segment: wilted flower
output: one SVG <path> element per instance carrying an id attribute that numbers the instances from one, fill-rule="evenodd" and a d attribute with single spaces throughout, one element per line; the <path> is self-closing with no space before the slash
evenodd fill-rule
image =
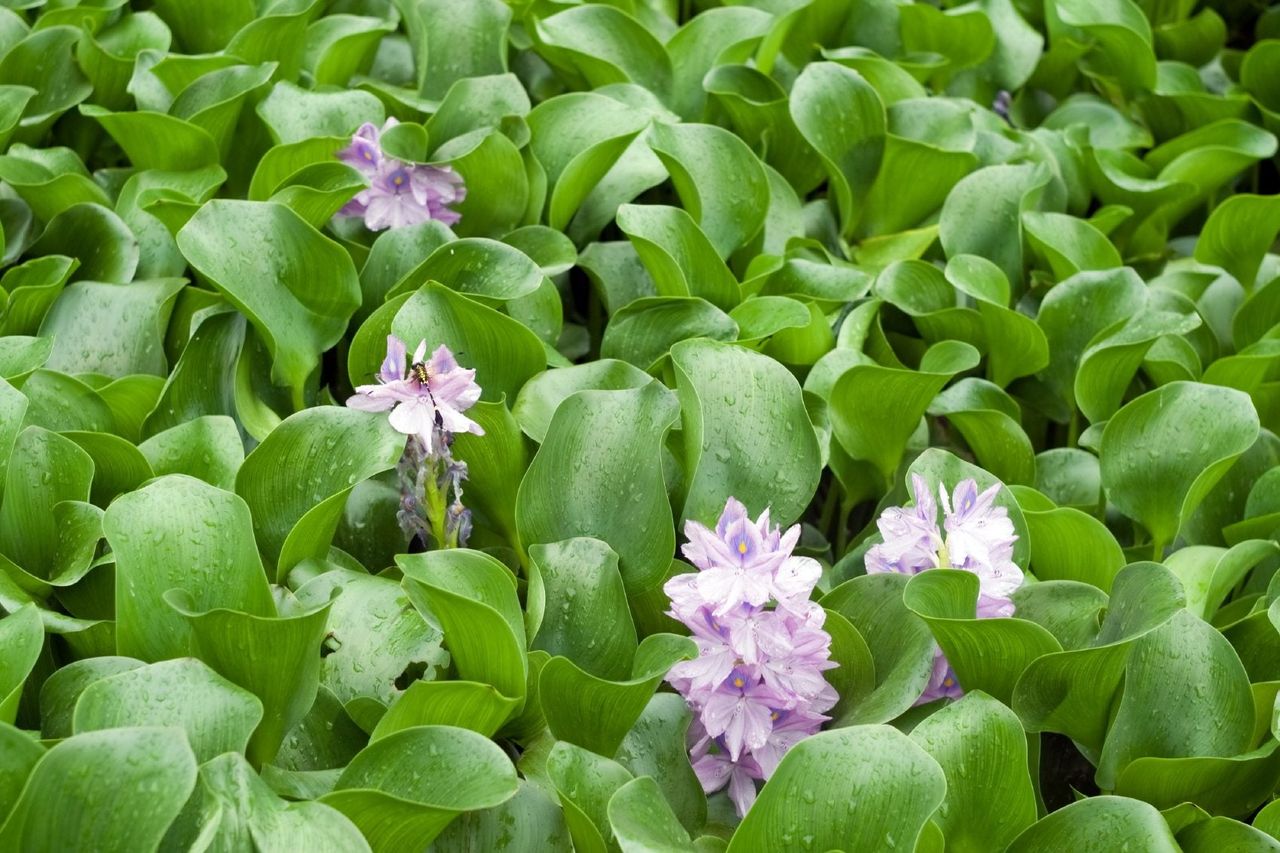
<path id="1" fill-rule="evenodd" d="M 938 490 L 944 516 L 941 531 L 937 523 L 937 509 L 925 481 L 918 475 L 911 477 L 916 506 L 885 509 L 877 523 L 884 541 L 868 549 L 864 560 L 868 573 L 892 572 L 910 574 L 937 567 L 961 569 L 974 573 L 980 579 L 976 615 L 980 618 L 1012 616 L 1015 606 L 1010 597 L 1025 579 L 1012 558 L 1014 544 L 1018 538 L 1006 509 L 994 505 L 998 484 L 979 493 L 974 479 L 961 480 L 950 497 L 941 485 Z M 933 673 L 917 705 L 943 697 L 956 698 L 964 693 L 940 649 L 935 649 Z"/>
<path id="2" fill-rule="evenodd" d="M 425 361 L 427 342 L 421 341 L 407 364 L 405 344 L 393 334 L 387 337 L 387 354 L 377 375 L 378 383 L 360 385 L 347 401 L 347 407 L 370 412 L 388 411 L 391 426 L 410 437 L 397 468 L 401 491 L 399 521 L 408 536 L 432 534 L 441 548 L 465 543 L 471 532 L 471 513 L 462 505 L 462 484 L 467 476 L 467 463 L 453 459 L 451 450 L 455 433 L 485 434 L 481 426 L 462 413 L 477 403 L 482 390 L 474 380 L 475 370 L 462 369 L 447 346 L 442 345 Z"/>
<path id="3" fill-rule="evenodd" d="M 770 523 L 768 510 L 752 522 L 744 505 L 730 497 L 714 532 L 693 521 L 686 523 L 684 554 L 700 571 L 672 577 L 664 587 L 673 607 L 669 613 L 689 626 L 699 651 L 697 658 L 674 665 L 667 680 L 682 693 L 697 715 L 689 733 L 692 765 L 708 794 L 726 786 L 739 814 L 745 814 L 756 797 L 755 781 L 767 779 L 790 746 L 818 730 L 839 697 L 821 673 L 837 665 L 829 659 L 831 638 L 822 628 L 826 612 L 808 599 L 822 572 L 815 560 L 791 555 L 801 531 L 797 524 L 784 533 Z"/>
<path id="4" fill-rule="evenodd" d="M 381 129 L 370 123 L 363 124 L 353 137 L 350 145 L 338 153 L 339 159 L 361 172 L 369 183 L 369 187 L 361 191 L 339 212 L 343 215 L 363 217 L 368 228 L 377 231 L 435 220 L 451 226 L 460 220 L 460 214 L 448 207 L 465 199 L 466 189 L 461 177 L 448 167 L 406 163 L 386 155 L 380 144 L 381 134 L 398 123 L 390 117 Z"/>

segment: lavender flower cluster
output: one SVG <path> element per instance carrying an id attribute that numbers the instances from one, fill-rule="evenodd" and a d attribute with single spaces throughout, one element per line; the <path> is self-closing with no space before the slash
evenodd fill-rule
<path id="1" fill-rule="evenodd" d="M 667 677 L 696 713 L 690 734 L 692 764 L 707 794 L 727 787 L 739 814 L 745 814 L 756 797 L 756 781 L 769 778 L 788 748 L 819 729 L 839 697 L 822 673 L 838 665 L 829 659 L 831 638 L 822 628 L 826 612 L 809 597 L 822 572 L 816 560 L 791 555 L 801 532 L 798 524 L 783 533 L 770 524 L 768 509 L 752 522 L 743 504 L 730 497 L 714 531 L 692 521 L 686 523 L 684 554 L 700 571 L 674 576 L 664 588 L 672 603 L 670 614 L 689 627 L 699 650 L 698 658 L 675 665 Z"/>
<path id="2" fill-rule="evenodd" d="M 449 206 L 464 201 L 466 189 L 461 177 L 448 167 L 406 163 L 386 155 L 381 146 L 381 134 L 397 124 L 396 118 L 388 118 L 381 129 L 370 123 L 363 124 L 353 137 L 350 145 L 338 154 L 339 159 L 356 169 L 369 181 L 369 187 L 359 193 L 338 212 L 343 216 L 362 216 L 367 227 L 374 232 L 434 220 L 451 226 L 460 220 L 460 215 Z"/>
<path id="3" fill-rule="evenodd" d="M 1012 560 L 1014 544 L 1018 538 L 1005 508 L 993 504 L 1000 485 L 994 485 L 979 494 L 975 480 L 966 479 L 957 484 L 950 498 L 942 485 L 938 486 L 944 521 L 940 530 L 937 518 L 937 506 L 923 477 L 913 474 L 914 507 L 889 507 L 876 522 L 884 541 L 869 549 L 865 558 L 867 573 L 893 572 L 912 575 L 938 567 L 967 570 L 978 576 L 980 588 L 976 613 L 979 618 L 1012 616 L 1015 608 L 1011 596 L 1024 580 L 1023 573 Z M 916 705 L 942 698 L 958 698 L 964 692 L 941 650 L 935 649 L 933 673 Z"/>

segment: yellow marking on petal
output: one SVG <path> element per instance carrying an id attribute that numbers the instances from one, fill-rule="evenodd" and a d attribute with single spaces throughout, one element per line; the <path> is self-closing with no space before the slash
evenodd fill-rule
<path id="1" fill-rule="evenodd" d="M 740 542 L 738 546 L 738 550 L 740 554 L 745 554 L 748 549 L 748 545 L 744 542 Z"/>
<path id="2" fill-rule="evenodd" d="M 950 687 L 954 686 L 954 679 L 948 677 L 948 678 L 944 679 L 943 683 L 946 687 L 950 688 Z"/>
<path id="3" fill-rule="evenodd" d="M 734 679 L 733 683 L 735 687 L 740 688 L 744 687 L 745 681 L 740 676 Z"/>

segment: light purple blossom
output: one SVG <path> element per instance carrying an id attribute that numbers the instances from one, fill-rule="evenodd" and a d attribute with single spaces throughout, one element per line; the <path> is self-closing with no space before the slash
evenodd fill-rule
<path id="1" fill-rule="evenodd" d="M 438 432 L 484 434 L 483 428 L 462 413 L 478 401 L 482 389 L 474 382 L 475 371 L 461 368 L 447 346 L 441 344 L 425 362 L 426 340 L 420 342 L 410 363 L 406 364 L 406 346 L 392 334 L 387 341 L 387 355 L 377 376 L 378 383 L 356 386 L 356 394 L 347 400 L 348 407 L 371 412 L 390 411 L 389 421 L 398 432 L 419 437 L 428 453 L 432 452 Z"/>
<path id="2" fill-rule="evenodd" d="M 826 612 L 809 598 L 822 570 L 813 559 L 792 556 L 800 531 L 798 524 L 784 533 L 770 523 L 768 510 L 753 522 L 744 505 L 730 497 L 714 531 L 692 521 L 686 524 L 684 554 L 700 571 L 671 577 L 664 588 L 671 602 L 671 615 L 689 626 L 699 653 L 695 659 L 676 664 L 666 678 L 683 695 L 697 715 L 690 731 L 690 756 L 694 769 L 708 794 L 726 787 L 740 816 L 754 803 L 757 781 L 768 779 L 787 750 L 799 740 L 818 731 L 838 697 L 822 673 L 836 666 L 830 659 L 831 638 L 822 628 Z"/>
<path id="3" fill-rule="evenodd" d="M 380 144 L 381 134 L 397 124 L 396 118 L 389 118 L 381 129 L 370 123 L 363 124 L 352 138 L 352 143 L 338 154 L 339 159 L 358 170 L 370 184 L 339 211 L 341 215 L 363 217 L 368 228 L 377 231 L 435 220 L 451 226 L 460 220 L 460 215 L 449 206 L 464 201 L 466 189 L 461 177 L 449 167 L 406 163 L 386 155 Z"/>
<path id="4" fill-rule="evenodd" d="M 940 529 L 937 520 L 937 507 L 923 477 L 912 475 L 915 506 L 887 508 L 876 522 L 884 541 L 870 548 L 864 558 L 868 573 L 892 572 L 910 574 L 941 566 L 973 572 L 980 579 L 976 612 L 977 618 L 1010 617 L 1015 610 L 1011 596 L 1024 580 L 1023 573 L 1012 560 L 1014 544 L 1018 537 L 1005 508 L 994 505 L 998 484 L 979 493 L 975 480 L 966 479 L 957 484 L 950 497 L 941 485 L 938 491 L 944 518 Z M 916 705 L 942 698 L 956 698 L 964 693 L 941 650 L 936 648 L 931 678 Z"/>
<path id="5" fill-rule="evenodd" d="M 463 484 L 467 476 L 467 464 L 451 456 L 455 433 L 485 434 L 482 427 L 463 413 L 477 402 L 482 391 L 474 379 L 475 371 L 461 368 L 447 346 L 442 345 L 426 360 L 426 340 L 420 342 L 409 363 L 404 343 L 393 334 L 387 337 L 387 354 L 381 365 L 375 383 L 357 386 L 355 394 L 347 400 L 347 407 L 370 412 L 388 412 L 391 426 L 409 437 L 396 469 L 402 498 L 397 518 L 407 537 L 434 538 L 438 548 L 465 545 L 472 528 L 471 512 L 462 504 Z"/>

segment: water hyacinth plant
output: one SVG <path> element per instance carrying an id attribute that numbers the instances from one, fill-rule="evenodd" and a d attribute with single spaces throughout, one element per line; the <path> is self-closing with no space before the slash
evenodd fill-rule
<path id="1" fill-rule="evenodd" d="M 770 777 L 784 754 L 800 739 L 816 732 L 839 697 L 821 673 L 838 665 L 830 659 L 830 636 L 821 629 L 826 613 L 809 597 L 822 572 L 815 560 L 791 555 L 801 532 L 797 524 L 784 533 L 771 526 L 768 509 L 753 522 L 743 504 L 730 497 L 713 531 L 691 520 L 684 530 L 689 540 L 682 552 L 700 571 L 671 578 L 664 586 L 673 606 L 669 614 L 689 627 L 698 648 L 698 658 L 673 665 L 667 678 L 697 712 L 689 733 L 694 768 L 707 794 L 727 786 L 738 813 L 744 815 L 756 798 L 755 781 Z"/>
<path id="2" fill-rule="evenodd" d="M 0 852 L 24 851 L 771 851 L 1260 851 L 1280 849 L 1280 12 L 1275 2 L 1096 0 L 0 0 Z"/>
<path id="3" fill-rule="evenodd" d="M 434 220 L 451 226 L 459 221 L 460 215 L 448 206 L 465 200 L 465 185 L 461 178 L 448 167 L 406 163 L 386 154 L 380 144 L 381 134 L 399 122 L 391 116 L 380 130 L 369 122 L 362 125 L 353 136 L 350 145 L 338 153 L 338 159 L 360 171 L 370 186 L 357 193 L 339 212 L 343 216 L 362 217 L 366 227 L 373 231 L 402 227 Z"/>
<path id="4" fill-rule="evenodd" d="M 455 433 L 485 434 L 482 427 L 462 413 L 478 401 L 482 390 L 474 381 L 475 371 L 461 368 L 446 345 L 440 345 L 426 361 L 427 341 L 421 341 L 407 364 L 405 344 L 393 335 L 387 337 L 387 353 L 374 384 L 358 386 L 347 402 L 349 408 L 371 412 L 389 412 L 388 423 L 407 437 L 405 452 L 397 466 L 401 494 L 400 525 L 407 535 L 424 538 L 429 531 L 440 548 L 465 545 L 471 529 L 470 514 L 462 504 L 462 483 L 467 477 L 467 464 L 453 458 L 451 451 Z"/>
<path id="5" fill-rule="evenodd" d="M 1011 596 L 1024 581 L 1023 573 L 1012 560 L 1013 546 L 1018 537 L 1005 509 L 992 504 L 1000 485 L 994 485 L 979 493 L 974 479 L 961 480 L 949 499 L 945 486 L 940 486 L 938 494 L 944 519 L 941 530 L 937 522 L 937 505 L 922 476 L 915 474 L 911 477 L 915 506 L 886 508 L 876 523 L 883 541 L 869 548 L 865 557 L 867 573 L 893 572 L 911 575 L 933 568 L 954 568 L 972 572 L 980 580 L 975 612 L 978 618 L 1013 616 L 1015 609 Z M 935 653 L 932 674 L 917 704 L 941 698 L 957 698 L 964 693 L 954 671 L 939 648 Z"/>

